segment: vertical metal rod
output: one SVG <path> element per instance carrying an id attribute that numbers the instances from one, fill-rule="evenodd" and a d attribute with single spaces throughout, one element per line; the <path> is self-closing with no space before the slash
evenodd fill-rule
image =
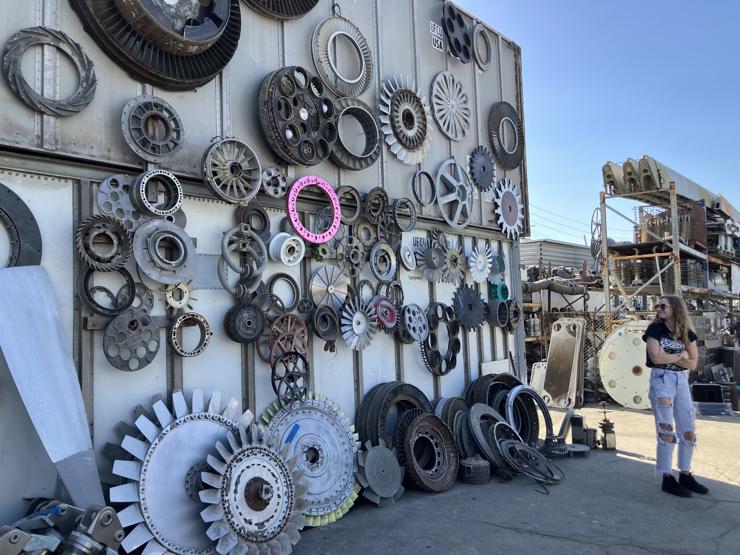
<path id="1" fill-rule="evenodd" d="M 607 335 L 611 333 L 612 321 L 611 309 L 612 305 L 611 298 L 610 269 L 609 257 L 607 223 L 607 209 L 606 194 L 603 190 L 599 194 L 600 202 L 600 210 L 601 222 L 600 227 L 602 267 L 602 277 L 604 290 L 605 308 L 605 329 Z"/>
<path id="2" fill-rule="evenodd" d="M 682 294 L 681 279 L 680 254 L 679 215 L 675 182 L 669 182 L 670 209 L 671 213 L 671 242 L 673 254 L 674 268 L 673 267 L 674 277 L 674 293 L 680 297 Z"/>

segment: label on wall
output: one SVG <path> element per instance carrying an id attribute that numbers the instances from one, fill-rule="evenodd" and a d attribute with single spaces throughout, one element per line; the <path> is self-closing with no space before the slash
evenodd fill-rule
<path id="1" fill-rule="evenodd" d="M 444 52 L 444 43 L 443 30 L 441 26 L 437 23 L 433 21 L 430 21 L 430 32 L 432 36 L 432 46 L 441 52 Z"/>

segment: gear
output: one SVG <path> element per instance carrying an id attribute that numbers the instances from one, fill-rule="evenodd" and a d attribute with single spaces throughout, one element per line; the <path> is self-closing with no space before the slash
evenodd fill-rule
<path id="1" fill-rule="evenodd" d="M 208 455 L 208 466 L 215 472 L 205 471 L 200 474 L 204 488 L 199 493 L 200 500 L 209 505 L 199 513 L 204 521 L 209 525 L 205 535 L 214 543 L 215 552 L 221 555 L 264 551 L 279 555 L 288 555 L 300 538 L 300 530 L 306 525 L 302 513 L 306 507 L 305 497 L 307 489 L 305 477 L 298 467 L 298 460 L 281 453 L 275 441 L 268 440 L 264 428 L 254 425 L 248 429 L 246 422 L 240 422 L 238 433 L 226 432 L 228 442 L 214 441 L 217 454 Z"/>
<path id="2" fill-rule="evenodd" d="M 292 276 L 286 273 L 279 272 L 272 275 L 269 279 L 267 285 L 268 291 L 272 294 L 276 294 L 274 290 L 277 283 L 281 281 L 287 284 L 291 291 L 290 303 L 281 300 L 286 312 L 291 312 L 297 307 L 300 297 L 300 289 L 298 284 Z"/>
<path id="3" fill-rule="evenodd" d="M 311 297 L 316 307 L 326 303 L 331 306 L 336 310 L 340 310 L 348 294 L 349 280 L 345 274 L 336 266 L 327 265 L 320 268 L 316 272 L 311 279 L 310 288 Z"/>
<path id="4" fill-rule="evenodd" d="M 501 231 L 511 239 L 517 241 L 521 232 L 523 224 L 523 202 L 519 187 L 508 178 L 499 181 L 495 191 L 495 207 L 496 219 Z"/>
<path id="5" fill-rule="evenodd" d="M 411 200 L 405 197 L 394 200 L 393 206 L 393 222 L 398 229 L 402 232 L 410 232 L 416 227 L 417 219 L 417 215 L 416 210 Z M 402 224 L 402 218 L 408 218 L 408 222 Z"/>
<path id="6" fill-rule="evenodd" d="M 488 149 L 479 145 L 474 149 L 469 157 L 469 170 L 471 178 L 475 186 L 482 192 L 490 191 L 494 187 L 496 179 L 496 166 L 492 155 Z"/>
<path id="7" fill-rule="evenodd" d="M 450 226 L 456 229 L 462 229 L 468 224 L 472 216 L 473 190 L 471 180 L 465 168 L 457 163 L 453 157 L 443 163 L 438 170 L 435 183 L 436 201 L 443 218 Z"/>
<path id="8" fill-rule="evenodd" d="M 260 419 L 268 426 L 266 439 L 278 445 L 279 449 L 287 451 L 289 457 L 295 459 L 297 468 L 305 475 L 307 489 L 305 515 L 307 526 L 322 526 L 343 517 L 355 502 L 360 488 L 355 479 L 356 462 L 359 445 L 359 438 L 350 420 L 338 404 L 327 398 L 309 393 L 308 397 L 301 405 L 290 410 L 282 409 L 275 402 L 267 408 Z"/>
<path id="9" fill-rule="evenodd" d="M 121 223 L 109 216 L 97 215 L 84 220 L 78 227 L 75 234 L 75 242 L 79 256 L 89 267 L 97 271 L 115 270 L 124 266 L 132 254 L 132 239 Z"/>
<path id="10" fill-rule="evenodd" d="M 461 352 L 462 345 L 459 335 L 460 326 L 451 307 L 441 303 L 431 303 L 427 310 L 427 316 L 429 333 L 427 338 L 421 344 L 421 353 L 423 362 L 429 371 L 438 376 L 446 375 L 457 366 L 457 355 Z M 447 343 L 444 355 L 441 346 L 439 329 L 442 324 L 446 327 Z"/>
<path id="11" fill-rule="evenodd" d="M 404 163 L 411 165 L 419 164 L 428 154 L 431 140 L 431 117 L 429 108 L 425 100 L 409 79 L 394 77 L 383 82 L 380 100 L 381 121 L 386 142 L 395 156 Z"/>
<path id="12" fill-rule="evenodd" d="M 378 445 L 374 445 L 369 441 L 365 443 L 365 450 L 358 452 L 358 469 L 356 473 L 357 480 L 363 488 L 362 496 L 380 507 L 388 506 L 398 501 L 405 491 L 402 482 L 404 474 L 404 469 L 398 462 L 396 449 L 389 449 L 384 440 L 380 439 Z"/>
<path id="13" fill-rule="evenodd" d="M 478 293 L 471 286 L 465 285 L 457 290 L 453 298 L 453 307 L 455 316 L 460 323 L 469 331 L 481 326 L 485 319 L 486 311 L 484 302 Z"/>
<path id="14" fill-rule="evenodd" d="M 365 201 L 365 215 L 368 221 L 373 224 L 378 224 L 382 215 L 386 213 L 389 205 L 389 197 L 385 190 L 381 187 L 374 187 L 367 195 Z"/>
<path id="15" fill-rule="evenodd" d="M 213 553 L 211 541 L 203 532 L 199 515 L 203 507 L 198 496 L 201 485 L 201 471 L 207 469 L 205 461 L 214 445 L 228 432 L 238 435 L 237 422 L 250 423 L 253 415 L 248 411 L 241 413 L 241 402 L 232 399 L 223 409 L 220 392 L 214 392 L 206 405 L 202 390 L 194 390 L 189 404 L 181 390 L 173 393 L 170 407 L 162 399 L 156 400 L 150 408 L 140 407 L 135 411 L 134 427 L 122 422 L 123 430 L 129 430 L 115 450 L 112 474 L 124 479 L 124 483 L 110 488 L 110 502 L 128 505 L 117 513 L 124 527 L 131 528 L 121 544 L 123 551 L 130 553 L 143 546 L 146 553 L 174 553 L 180 555 L 205 555 Z"/>
<path id="16" fill-rule="evenodd" d="M 264 316 L 257 306 L 247 301 L 243 301 L 228 310 L 224 318 L 224 330 L 226 334 L 232 341 L 240 343 L 253 343 L 257 341 L 262 333 L 264 328 Z"/>
<path id="17" fill-rule="evenodd" d="M 468 265 L 473 281 L 477 283 L 482 283 L 486 281 L 492 269 L 493 257 L 493 253 L 489 245 L 485 244 L 486 245 L 476 245 L 471 253 L 468 257 Z"/>
<path id="18" fill-rule="evenodd" d="M 369 345 L 377 331 L 377 318 L 375 310 L 372 304 L 363 302 L 364 301 L 352 298 L 344 307 L 341 313 L 341 330 L 345 341 L 350 348 L 357 351 L 361 351 Z"/>

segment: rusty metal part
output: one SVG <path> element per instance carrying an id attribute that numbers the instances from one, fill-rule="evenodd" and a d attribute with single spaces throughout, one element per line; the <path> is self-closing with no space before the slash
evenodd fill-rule
<path id="1" fill-rule="evenodd" d="M 370 248 L 377 242 L 378 238 L 377 229 L 366 219 L 362 217 L 352 228 L 352 236 L 358 239 L 365 247 Z"/>
<path id="2" fill-rule="evenodd" d="M 365 429 L 366 439 L 375 442 L 382 439 L 389 448 L 395 448 L 397 440 L 396 436 L 397 426 L 400 418 L 405 411 L 412 409 L 422 409 L 427 413 L 431 412 L 431 406 L 428 399 L 421 390 L 410 384 L 397 381 L 385 383 L 377 392 L 371 401 Z"/>
<path id="3" fill-rule="evenodd" d="M 130 235 L 118 221 L 107 216 L 98 215 L 88 218 L 80 223 L 75 233 L 75 243 L 78 254 L 83 262 L 89 267 L 97 271 L 106 271 L 118 269 L 125 265 L 132 253 L 132 239 Z"/>
<path id="4" fill-rule="evenodd" d="M 336 310 L 332 307 L 327 305 L 323 305 L 316 308 L 311 317 L 312 329 L 315 335 L 326 342 L 324 351 L 335 352 L 336 346 L 336 340 L 338 339 L 340 326 L 339 321 L 339 317 Z"/>
<path id="5" fill-rule="evenodd" d="M 429 333 L 427 337 L 421 344 L 421 353 L 424 364 L 431 373 L 438 376 L 443 376 L 451 372 L 457 366 L 457 357 L 461 350 L 462 344 L 459 336 L 460 326 L 451 307 L 440 303 L 431 303 L 427 309 L 427 317 Z M 440 326 L 445 326 L 447 341 L 443 352 L 440 342 Z"/>
<path id="6" fill-rule="evenodd" d="M 358 276 L 367 258 L 367 251 L 364 245 L 355 236 L 347 236 L 339 242 L 336 249 L 336 263 L 348 277 L 353 278 Z"/>
<path id="7" fill-rule="evenodd" d="M 141 308 L 126 310 L 111 320 L 105 330 L 103 338 L 103 350 L 106 358 L 111 365 L 120 370 L 129 371 L 135 371 L 140 370 L 149 365 L 159 351 L 160 339 L 160 333 L 159 329 L 148 312 Z"/>
<path id="8" fill-rule="evenodd" d="M 226 313 L 224 317 L 224 330 L 227 336 L 234 342 L 247 344 L 256 342 L 262 334 L 265 327 L 264 317 L 262 311 L 255 305 L 247 301 L 243 301 L 238 304 L 231 307 Z"/>
<path id="9" fill-rule="evenodd" d="M 489 141 L 495 157 L 503 169 L 512 170 L 519 166 L 524 156 L 524 138 L 522 122 L 515 108 L 507 102 L 503 101 L 494 104 L 489 112 L 488 125 L 488 133 Z M 513 137 L 508 136 L 513 133 Z"/>
<path id="10" fill-rule="evenodd" d="M 408 475 L 422 490 L 433 493 L 445 491 L 454 485 L 456 480 L 459 466 L 459 456 L 455 440 L 449 428 L 437 417 L 432 414 L 423 414 L 415 418 L 411 424 L 404 440 L 404 452 L 408 455 L 406 468 Z"/>
<path id="11" fill-rule="evenodd" d="M 79 44 L 63 32 L 45 27 L 30 27 L 22 30 L 14 34 L 5 45 L 2 56 L 2 69 L 6 80 L 13 93 L 25 104 L 32 109 L 50 116 L 63 117 L 74 115 L 88 106 L 94 97 L 97 81 L 93 63 Z M 53 47 L 64 53 L 75 66 L 79 75 L 77 87 L 69 97 L 62 99 L 52 99 L 36 92 L 24 77 L 22 72 L 21 63 L 24 53 L 35 46 Z"/>
<path id="12" fill-rule="evenodd" d="M 81 20 L 85 29 L 96 42 L 100 48 L 120 66 L 138 80 L 143 80 L 168 90 L 192 90 L 209 82 L 228 64 L 236 50 L 241 30 L 241 14 L 238 0 L 228 0 L 228 12 L 222 17 L 226 20 L 225 27 L 215 43 L 197 54 L 186 53 L 176 54 L 166 51 L 150 41 L 143 38 L 127 20 L 123 12 L 116 4 L 116 0 L 72 0 L 71 5 Z"/>
<path id="13" fill-rule="evenodd" d="M 353 225 L 358 221 L 362 214 L 363 205 L 359 191 L 355 187 L 347 185 L 337 188 L 337 195 L 339 199 L 342 210 L 341 220 L 344 225 Z M 347 216 L 348 212 L 343 209 L 346 207 L 352 210 Z"/>
<path id="14" fill-rule="evenodd" d="M 440 244 L 444 253 L 444 258 L 443 279 L 448 283 L 457 285 L 463 280 L 465 271 L 465 258 L 458 247 L 449 247 L 446 242 Z"/>
<path id="15" fill-rule="evenodd" d="M 309 337 L 306 325 L 302 318 L 293 314 L 284 314 L 275 319 L 270 329 L 270 336 L 269 343 L 271 351 L 271 359 L 275 361 L 275 357 L 286 352 L 296 351 L 302 354 L 306 354 L 309 343 Z"/>
<path id="16" fill-rule="evenodd" d="M 403 306 L 404 298 L 404 292 L 401 283 L 396 280 L 387 283 L 378 285 L 378 293 L 384 295 L 392 303 L 397 307 Z"/>
<path id="17" fill-rule="evenodd" d="M 143 95 L 133 99 L 127 103 L 123 110 L 121 118 L 121 126 L 124 138 L 126 142 L 135 154 L 148 161 L 155 162 L 160 162 L 162 158 L 172 156 L 182 148 L 184 137 L 184 128 L 180 117 L 172 105 L 161 98 L 149 95 Z"/>
<path id="18" fill-rule="evenodd" d="M 243 0 L 248 6 L 257 12 L 267 17 L 280 20 L 286 20 L 300 18 L 307 14 L 317 5 L 319 0 Z"/>
<path id="19" fill-rule="evenodd" d="M 380 120 L 383 125 L 382 129 L 385 136 L 385 141 L 389 146 L 392 153 L 403 163 L 411 165 L 419 164 L 428 154 L 431 141 L 431 117 L 429 108 L 420 90 L 416 89 L 411 79 L 396 76 L 383 81 L 380 96 Z"/>
<path id="20" fill-rule="evenodd" d="M 168 339 L 170 346 L 176 354 L 182 357 L 193 357 L 202 353 L 208 345 L 210 338 L 213 334 L 205 317 L 200 314 L 193 312 L 187 312 L 182 314 L 173 322 L 168 331 Z M 200 336 L 196 345 L 193 349 L 187 350 L 183 348 L 181 337 L 182 328 L 191 325 L 197 326 Z"/>
<path id="21" fill-rule="evenodd" d="M 230 203 L 245 206 L 257 195 L 261 187 L 262 177 L 262 170 L 258 157 L 252 148 L 244 142 L 235 138 L 215 139 L 204 154 L 201 165 L 202 176 L 211 191 L 220 199 Z"/>

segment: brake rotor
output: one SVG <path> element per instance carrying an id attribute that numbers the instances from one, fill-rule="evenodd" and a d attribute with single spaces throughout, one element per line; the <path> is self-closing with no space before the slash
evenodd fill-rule
<path id="1" fill-rule="evenodd" d="M 512 240 L 517 240 L 522 230 L 523 222 L 523 202 L 519 187 L 508 178 L 500 180 L 496 188 L 494 201 L 495 205 L 496 219 L 501 230 L 505 234 Z"/>
<path id="2" fill-rule="evenodd" d="M 155 37 L 159 44 L 177 52 L 171 52 L 144 37 L 130 21 L 133 11 L 127 11 L 120 4 L 127 0 L 72 0 L 71 5 L 83 23 L 84 28 L 103 51 L 127 72 L 135 77 L 169 90 L 192 90 L 209 82 L 227 65 L 236 51 L 241 31 L 241 14 L 238 0 L 215 0 L 206 6 L 202 3 L 190 0 L 190 6 L 184 7 L 185 2 L 166 2 L 166 7 L 157 2 L 157 6 L 161 11 L 162 19 L 156 18 L 164 30 L 153 27 L 144 34 Z M 180 17 L 188 8 L 197 9 L 197 16 L 185 19 Z M 155 7 L 148 2 L 150 23 Z M 194 26 L 199 33 L 190 33 Z M 145 25 L 137 24 L 140 31 Z M 209 24 L 214 22 L 216 29 Z"/>
<path id="3" fill-rule="evenodd" d="M 224 330 L 227 336 L 233 341 L 239 343 L 247 344 L 256 342 L 262 334 L 265 324 L 262 312 L 258 307 L 248 301 L 243 301 L 228 310 L 224 318 Z"/>
<path id="4" fill-rule="evenodd" d="M 83 262 L 92 269 L 99 271 L 115 270 L 124 266 L 132 254 L 132 239 L 121 223 L 109 216 L 97 215 L 86 219 L 78 226 L 75 235 L 75 243 L 78 254 Z"/>
<path id="5" fill-rule="evenodd" d="M 304 473 L 308 490 L 305 496 L 306 506 L 304 513 L 307 526 L 321 526 L 335 521 L 343 516 L 355 502 L 360 488 L 355 479 L 355 474 L 359 439 L 350 420 L 341 408 L 333 400 L 309 393 L 308 398 L 301 404 L 291 410 L 281 409 L 275 402 L 267 408 L 261 419 L 268 426 L 266 439 L 278 445 L 280 450 L 286 450 L 289 457 L 295 459 L 297 468 Z"/>
<path id="6" fill-rule="evenodd" d="M 341 313 L 340 322 L 342 335 L 345 341 L 350 348 L 357 351 L 361 351 L 369 345 L 378 329 L 377 322 L 377 318 L 374 306 L 359 299 L 352 298 L 344 307 Z"/>
<path id="7" fill-rule="evenodd" d="M 209 504 L 200 514 L 204 522 L 209 525 L 205 535 L 215 543 L 215 551 L 220 554 L 240 554 L 264 551 L 280 555 L 288 555 L 300 538 L 300 532 L 305 523 L 302 513 L 306 506 L 306 483 L 302 472 L 297 469 L 297 461 L 293 458 L 283 456 L 276 445 L 266 439 L 264 429 L 255 425 L 248 429 L 245 423 L 240 423 L 238 433 L 227 432 L 228 443 L 217 441 L 215 445 L 217 454 L 208 455 L 208 468 L 200 474 L 204 489 L 199 492 L 200 501 Z"/>
<path id="8" fill-rule="evenodd" d="M 404 443 L 404 450 L 408 458 L 406 467 L 408 475 L 422 490 L 433 493 L 445 491 L 454 485 L 456 480 L 459 466 L 459 457 L 454 437 L 448 427 L 438 418 L 432 414 L 423 414 L 414 419 L 406 435 Z"/>
<path id="9" fill-rule="evenodd" d="M 316 306 L 327 304 L 331 306 L 336 310 L 340 310 L 348 294 L 349 280 L 345 274 L 338 268 L 334 266 L 327 265 L 322 267 L 313 275 L 310 285 L 311 298 Z"/>
<path id="10" fill-rule="evenodd" d="M 457 366 L 457 355 L 461 352 L 462 345 L 459 335 L 460 327 L 452 308 L 441 303 L 431 303 L 427 310 L 427 315 L 429 330 L 429 335 L 421 344 L 421 353 L 423 362 L 429 371 L 435 375 L 442 376 L 452 371 Z M 447 343 L 443 352 L 440 343 L 440 326 L 444 326 L 447 337 Z"/>
<path id="11" fill-rule="evenodd" d="M 469 158 L 469 165 L 470 175 L 474 185 L 482 192 L 486 192 L 490 190 L 494 187 L 496 178 L 496 167 L 492 155 L 489 150 L 484 147 L 479 145 L 472 152 Z"/>
<path id="12" fill-rule="evenodd" d="M 423 342 L 428 338 L 429 332 L 429 323 L 426 315 L 419 305 L 413 304 L 405 305 L 401 311 L 399 335 L 402 342 L 409 344 L 416 342 Z"/>
<path id="13" fill-rule="evenodd" d="M 489 244 L 482 245 L 476 245 L 467 260 L 467 265 L 470 271 L 473 281 L 477 283 L 482 283 L 486 281 L 492 269 L 493 257 L 493 253 Z"/>
<path id="14" fill-rule="evenodd" d="M 365 445 L 365 451 L 358 451 L 358 469 L 355 476 L 363 489 L 362 496 L 380 507 L 388 506 L 398 501 L 405 491 L 402 482 L 405 470 L 399 465 L 395 451 L 388 448 L 382 438 L 377 446 L 368 441 Z"/>
<path id="15" fill-rule="evenodd" d="M 452 305 L 456 319 L 469 331 L 481 326 L 485 319 L 486 312 L 484 302 L 478 293 L 470 286 L 464 285 L 457 290 L 454 295 Z"/>
<path id="16" fill-rule="evenodd" d="M 318 4 L 318 0 L 243 0 L 248 6 L 257 12 L 267 17 L 280 20 L 286 20 L 300 18 L 307 14 Z"/>
<path id="17" fill-rule="evenodd" d="M 454 141 L 461 141 L 467 134 L 471 128 L 472 113 L 468 96 L 459 80 L 449 71 L 442 71 L 434 78 L 431 88 L 432 113 L 437 124 L 445 136 Z"/>
<path id="18" fill-rule="evenodd" d="M 174 553 L 180 555 L 210 555 L 215 552 L 199 514 L 203 508 L 198 494 L 202 486 L 201 472 L 207 470 L 206 460 L 217 441 L 225 439 L 228 432 L 238 435 L 237 422 L 251 423 L 252 414 L 248 411 L 241 413 L 241 403 L 232 399 L 223 409 L 220 392 L 214 392 L 207 406 L 201 390 L 194 390 L 189 404 L 180 390 L 173 392 L 170 407 L 160 398 L 150 407 L 140 406 L 135 412 L 134 428 L 123 422 L 123 429 L 133 431 L 123 438 L 114 461 L 112 474 L 123 479 L 123 484 L 110 488 L 110 502 L 126 505 L 118 513 L 121 523 L 129 530 L 121 545 L 123 551 L 130 553 L 141 547 L 148 553 Z"/>
<path id="19" fill-rule="evenodd" d="M 129 371 L 135 371 L 140 370 L 150 364 L 159 351 L 160 341 L 160 334 L 159 329 L 153 322 L 152 318 L 147 311 L 142 308 L 126 310 L 112 319 L 106 327 L 103 338 L 103 349 L 106 358 L 111 365 L 120 370 Z"/>
<path id="20" fill-rule="evenodd" d="M 472 215 L 473 192 L 471 180 L 465 168 L 458 164 L 454 158 L 450 158 L 441 165 L 437 173 L 435 184 L 436 200 L 442 216 L 448 225 L 456 229 L 462 229 L 468 224 Z"/>
<path id="21" fill-rule="evenodd" d="M 519 166 L 524 156 L 524 145 L 523 126 L 521 120 L 514 107 L 506 101 L 494 103 L 489 113 L 488 124 L 488 136 L 495 157 L 503 169 L 512 170 Z M 513 138 L 507 137 L 507 128 L 513 134 Z"/>
<path id="22" fill-rule="evenodd" d="M 252 148 L 242 141 L 235 138 L 216 139 L 204 153 L 201 166 L 202 177 L 211 191 L 219 198 L 229 203 L 245 206 L 255 197 L 261 188 L 262 176 L 262 170 L 258 157 Z"/>
<path id="23" fill-rule="evenodd" d="M 380 96 L 380 120 L 383 125 L 382 129 L 385 136 L 385 141 L 389 146 L 393 154 L 403 163 L 411 165 L 419 164 L 428 154 L 431 140 L 431 119 L 429 107 L 410 79 L 397 76 L 383 81 L 382 90 Z"/>
<path id="24" fill-rule="evenodd" d="M 373 79 L 373 56 L 368 43 L 366 39 L 358 27 L 349 20 L 340 16 L 336 16 L 326 19 L 318 24 L 313 33 L 312 40 L 312 56 L 319 76 L 326 86 L 340 97 L 359 97 L 366 91 Z M 360 62 L 360 68 L 356 75 L 351 76 L 343 75 L 339 70 L 336 63 L 336 46 L 340 37 L 344 39 L 350 43 Z M 368 110 L 367 114 L 373 114 Z"/>

